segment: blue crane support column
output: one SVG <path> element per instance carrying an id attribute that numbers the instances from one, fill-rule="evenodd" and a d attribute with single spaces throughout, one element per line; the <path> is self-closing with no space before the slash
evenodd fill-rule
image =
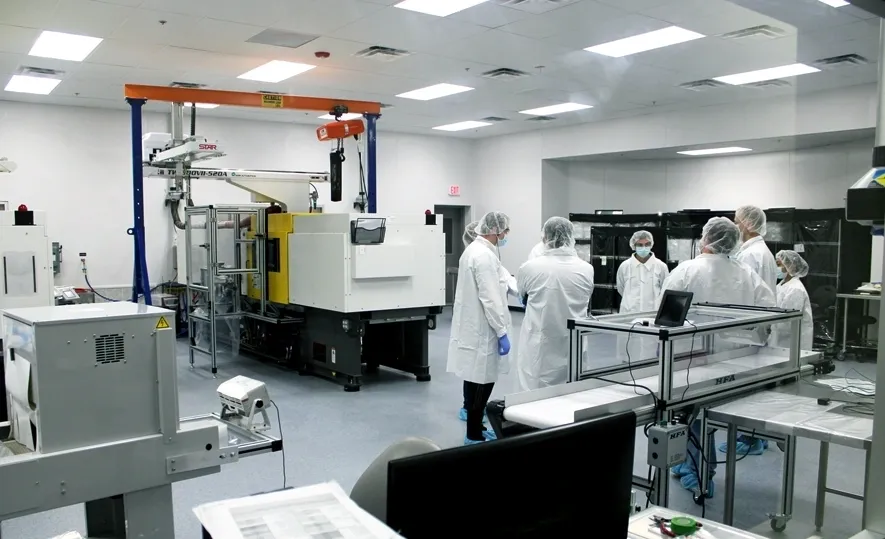
<path id="1" fill-rule="evenodd" d="M 142 108 L 146 101 L 145 99 L 126 98 L 131 108 L 131 130 L 133 186 L 133 206 L 134 220 L 133 227 L 126 231 L 134 238 L 133 280 L 131 301 L 137 304 L 139 296 L 143 296 L 146 305 L 151 305 L 152 303 L 146 257 L 146 250 L 144 216 L 144 181 L 142 165 Z"/>
<path id="2" fill-rule="evenodd" d="M 367 197 L 368 213 L 377 213 L 377 158 L 376 154 L 377 146 L 377 121 L 380 117 L 380 114 L 366 114 L 365 117 L 367 121 L 367 185 Z"/>

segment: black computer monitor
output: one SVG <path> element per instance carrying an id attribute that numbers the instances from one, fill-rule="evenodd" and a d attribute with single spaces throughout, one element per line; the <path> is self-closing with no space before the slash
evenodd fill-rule
<path id="1" fill-rule="evenodd" d="M 655 326 L 670 327 L 683 327 L 693 298 L 693 292 L 686 292 L 670 290 L 665 290 L 663 295 L 655 321 Z"/>
<path id="2" fill-rule="evenodd" d="M 579 537 L 622 538 L 627 536 L 633 469 L 636 415 L 630 412 L 484 443 L 429 453 L 389 462 L 387 524 L 407 539 L 470 538 L 547 539 L 555 537 Z"/>

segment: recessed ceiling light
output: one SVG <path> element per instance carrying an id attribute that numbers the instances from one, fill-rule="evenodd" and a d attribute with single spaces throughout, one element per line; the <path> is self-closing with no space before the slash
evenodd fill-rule
<path id="1" fill-rule="evenodd" d="M 671 26 L 666 28 L 594 46 L 589 47 L 583 50 L 616 58 L 664 47 L 706 37 L 701 34 L 675 26 Z"/>
<path id="2" fill-rule="evenodd" d="M 847 5 L 851 5 L 847 1 L 843 0 L 819 0 L 819 1 L 828 5 L 835 8 L 842 7 Z"/>
<path id="3" fill-rule="evenodd" d="M 196 108 L 205 109 L 213 109 L 221 106 L 218 104 L 200 103 L 196 103 L 195 106 Z"/>
<path id="4" fill-rule="evenodd" d="M 264 82 L 277 83 L 310 70 L 317 67 L 313 65 L 277 60 L 273 60 L 247 72 L 237 77 L 240 79 L 254 80 Z"/>
<path id="5" fill-rule="evenodd" d="M 463 86 L 443 83 L 403 93 L 397 95 L 397 97 L 425 101 L 439 98 L 472 90 L 474 88 Z"/>
<path id="6" fill-rule="evenodd" d="M 536 116 L 544 116 L 592 108 L 592 106 L 569 102 L 570 103 L 565 103 L 532 109 L 521 111 L 519 113 Z"/>
<path id="7" fill-rule="evenodd" d="M 714 77 L 713 80 L 733 85 L 740 85 L 776 79 L 786 78 L 820 71 L 819 69 L 805 64 L 798 63 L 794 64 L 730 75 L 718 77 Z"/>
<path id="8" fill-rule="evenodd" d="M 713 148 L 696 150 L 682 151 L 676 152 L 679 154 L 693 156 L 699 156 L 734 153 L 747 152 L 752 151 L 751 149 L 742 147 L 723 147 L 721 148 Z"/>
<path id="9" fill-rule="evenodd" d="M 341 120 L 347 120 L 358 119 L 362 118 L 362 114 L 356 113 L 346 113 L 341 116 Z M 327 120 L 335 120 L 335 117 L 331 114 L 326 114 L 317 118 Z"/>
<path id="10" fill-rule="evenodd" d="M 28 93 L 44 95 L 48 95 L 61 81 L 60 79 L 55 79 L 43 77 L 37 77 L 21 75 L 13 75 L 4 89 L 10 92 Z"/>
<path id="11" fill-rule="evenodd" d="M 405 0 L 395 4 L 395 7 L 437 16 L 444 17 L 471 7 L 478 5 L 488 0 Z"/>
<path id="12" fill-rule="evenodd" d="M 82 61 L 102 42 L 102 38 L 48 31 L 43 31 L 30 50 L 29 55 L 33 56 L 75 61 Z"/>
<path id="13" fill-rule="evenodd" d="M 432 128 L 435 130 L 448 131 L 452 132 L 473 129 L 492 125 L 492 123 L 479 121 L 465 121 L 456 123 L 439 126 Z"/>

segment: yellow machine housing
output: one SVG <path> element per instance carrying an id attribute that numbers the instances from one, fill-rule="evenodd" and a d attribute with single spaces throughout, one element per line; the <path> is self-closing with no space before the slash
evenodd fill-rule
<path id="1" fill-rule="evenodd" d="M 288 304 L 289 298 L 289 273 L 288 266 L 289 262 L 288 235 L 294 233 L 294 220 L 296 216 L 302 216 L 319 215 L 320 213 L 279 213 L 267 215 L 266 263 L 267 287 L 267 300 L 273 303 Z M 261 287 L 255 274 L 247 283 L 247 292 L 249 297 L 256 300 L 261 300 Z M 254 218 L 246 235 L 249 239 L 254 238 L 255 230 Z M 253 263 L 253 254 L 251 248 L 247 254 L 249 268 Z"/>

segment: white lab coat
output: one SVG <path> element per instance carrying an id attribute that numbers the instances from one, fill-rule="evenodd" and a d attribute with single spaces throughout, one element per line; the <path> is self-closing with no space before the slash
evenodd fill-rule
<path id="1" fill-rule="evenodd" d="M 509 274 L 503 270 L 495 248 L 486 238 L 477 237 L 465 250 L 460 259 L 447 361 L 447 372 L 451 372 L 466 381 L 483 384 L 496 382 L 499 375 L 509 372 L 509 357 L 498 355 L 498 339 L 511 331 L 511 318 L 507 302 L 507 295 Z"/>
<path id="2" fill-rule="evenodd" d="M 649 259 L 644 263 L 633 256 L 621 263 L 618 269 L 616 282 L 618 293 L 622 296 L 619 313 L 630 313 L 654 310 L 657 298 L 661 293 L 664 280 L 669 275 L 669 271 L 665 263 L 656 258 L 652 252 Z"/>
<path id="3" fill-rule="evenodd" d="M 532 249 L 529 255 L 528 260 L 532 260 L 542 255 L 547 249 L 547 248 L 543 241 L 536 244 Z"/>
<path id="4" fill-rule="evenodd" d="M 741 246 L 735 256 L 737 260 L 747 265 L 761 277 L 763 281 L 771 290 L 774 294 L 777 284 L 777 265 L 774 257 L 764 240 L 762 236 L 757 236 L 745 242 Z"/>
<path id="5" fill-rule="evenodd" d="M 813 322 L 811 304 L 808 294 L 802 282 L 796 278 L 792 278 L 788 282 L 777 285 L 777 306 L 783 309 L 798 310 L 803 313 L 800 325 L 800 350 L 812 350 L 813 340 Z M 790 323 L 775 324 L 771 341 L 773 346 L 789 348 L 791 341 Z"/>
<path id="6" fill-rule="evenodd" d="M 765 284 L 760 276 L 746 265 L 724 254 L 702 254 L 691 260 L 684 261 L 671 272 L 662 285 L 662 290 L 689 291 L 693 293 L 692 303 L 708 302 L 768 307 L 776 307 L 776 298 L 772 290 Z M 656 305 L 660 304 L 661 299 L 659 295 Z"/>
<path id="7" fill-rule="evenodd" d="M 521 327 L 518 350 L 518 371 L 519 383 L 522 390 L 529 390 L 567 382 L 569 354 L 569 332 L 566 321 L 570 318 L 586 318 L 593 287 L 594 271 L 592 266 L 578 257 L 574 248 L 564 247 L 555 249 L 547 249 L 542 255 L 523 264 L 517 272 L 518 294 L 528 296 L 525 316 Z"/>

